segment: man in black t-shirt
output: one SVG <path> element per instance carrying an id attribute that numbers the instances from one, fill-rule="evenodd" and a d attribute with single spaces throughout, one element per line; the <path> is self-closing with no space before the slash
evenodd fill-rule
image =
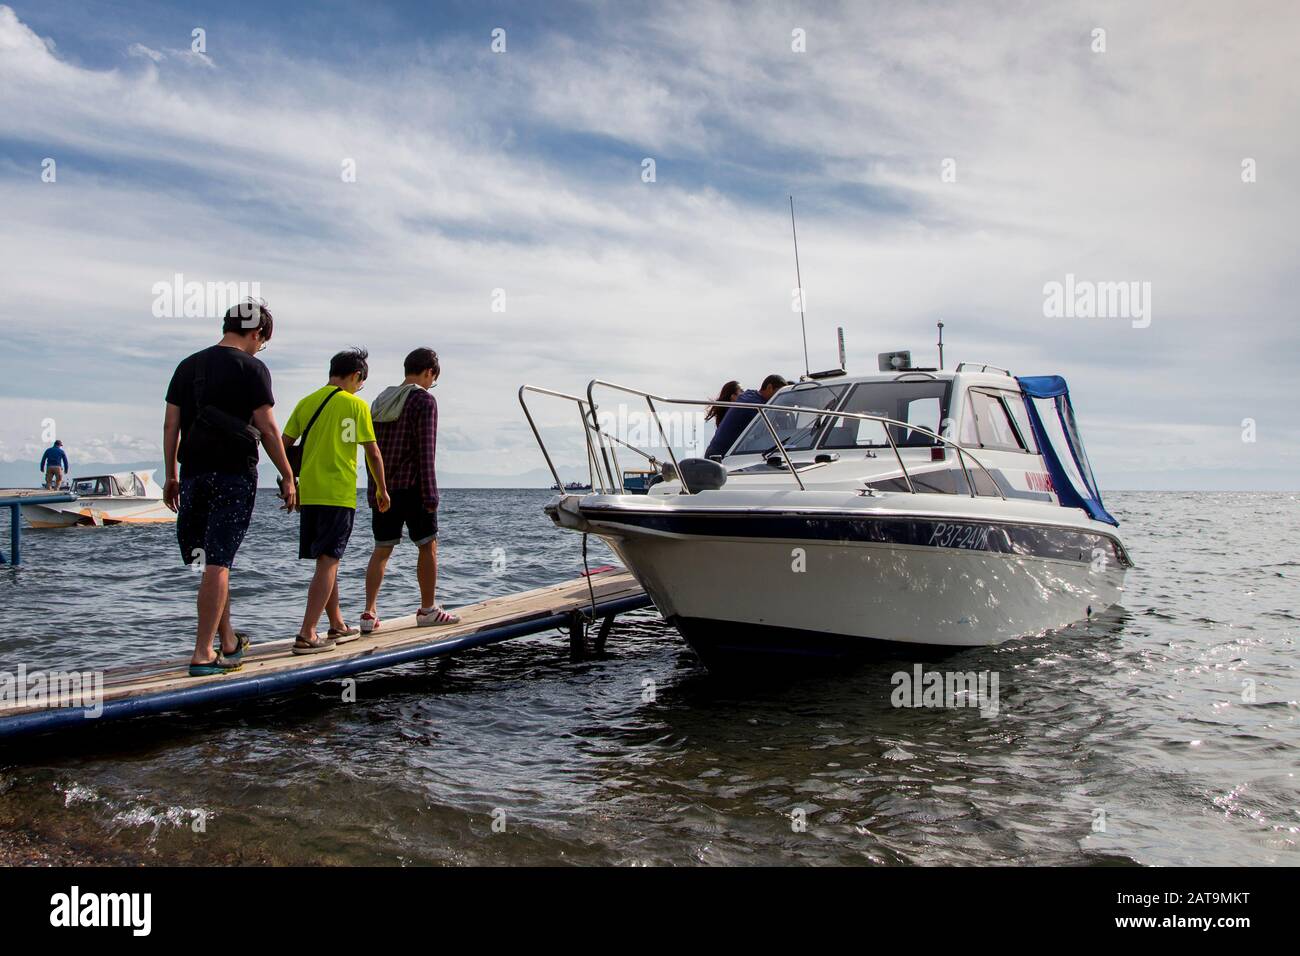
<path id="1" fill-rule="evenodd" d="M 175 370 L 167 390 L 164 430 L 165 481 L 164 502 L 177 513 L 177 539 L 186 565 L 198 560 L 204 574 L 199 588 L 196 644 L 190 667 L 191 676 L 207 676 L 238 669 L 247 640 L 233 630 L 230 613 L 229 572 L 249 524 L 256 496 L 259 439 L 283 478 L 286 511 L 295 506 L 295 482 L 272 409 L 274 402 L 270 372 L 256 356 L 271 338 L 274 320 L 263 303 L 249 301 L 231 308 L 225 315 L 221 342 L 185 358 Z M 220 637 L 220 650 L 213 646 Z"/>

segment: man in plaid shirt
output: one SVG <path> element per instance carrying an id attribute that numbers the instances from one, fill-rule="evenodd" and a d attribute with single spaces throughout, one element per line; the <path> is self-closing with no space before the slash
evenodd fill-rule
<path id="1" fill-rule="evenodd" d="M 366 609 L 359 619 L 362 633 L 371 633 L 380 626 L 376 602 L 392 550 L 401 541 L 403 524 L 418 550 L 417 575 L 421 596 L 416 622 L 421 626 L 455 624 L 460 619 L 434 603 L 437 573 L 437 509 L 439 500 L 435 470 L 437 423 L 437 403 L 429 392 L 441 374 L 438 356 L 431 348 L 417 348 L 406 357 L 404 365 L 405 378 L 402 385 L 387 388 L 372 402 L 372 418 L 377 442 L 384 462 L 391 507 L 385 512 L 378 511 L 374 478 L 369 479 L 368 491 L 375 545 L 366 573 Z"/>

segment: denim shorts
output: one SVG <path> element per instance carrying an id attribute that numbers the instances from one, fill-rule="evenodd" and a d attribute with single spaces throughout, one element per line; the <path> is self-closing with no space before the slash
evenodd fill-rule
<path id="1" fill-rule="evenodd" d="M 206 473 L 182 479 L 176 526 L 177 538 L 183 561 L 188 565 L 197 560 L 201 563 L 230 568 L 250 524 L 256 497 L 256 476 L 251 474 Z"/>

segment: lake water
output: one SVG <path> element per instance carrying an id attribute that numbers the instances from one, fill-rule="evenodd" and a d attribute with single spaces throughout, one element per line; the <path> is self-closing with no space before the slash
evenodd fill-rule
<path id="1" fill-rule="evenodd" d="M 992 719 L 973 709 L 901 709 L 891 706 L 891 676 L 913 662 L 878 660 L 843 673 L 755 685 L 712 678 L 653 610 L 620 617 L 604 659 L 571 664 L 563 636 L 541 635 L 359 678 L 356 704 L 341 702 L 341 683 L 218 712 L 98 725 L 92 731 L 0 748 L 0 828 L 69 859 L 183 863 L 524 864 L 1300 864 L 1300 690 L 1296 640 L 1300 625 L 1300 505 L 1295 494 L 1118 493 L 1107 496 L 1136 562 L 1122 607 L 1060 633 L 944 658 L 943 669 L 999 673 L 1000 710 Z M 0 667 L 101 667 L 189 652 L 197 577 L 180 564 L 172 526 L 27 532 L 23 568 L 0 570 Z M 579 537 L 555 530 L 541 513 L 546 490 L 451 490 L 442 504 L 440 599 L 453 605 L 572 578 L 582 569 Z M 296 560 L 296 523 L 264 491 L 233 578 L 236 624 L 264 641 L 296 631 L 311 566 Z M 404 545 L 394 556 L 381 610 L 393 617 L 415 609 L 414 550 Z M 369 531 L 364 511 L 339 580 L 349 620 L 361 610 Z"/>

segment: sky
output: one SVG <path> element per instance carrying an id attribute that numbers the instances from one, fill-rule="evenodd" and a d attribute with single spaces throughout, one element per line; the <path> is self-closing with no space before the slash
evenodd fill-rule
<path id="1" fill-rule="evenodd" d="M 1300 435 L 1293 384 L 1300 363 L 1295 226 L 1300 220 L 1300 83 L 1295 66 L 1300 6 L 1290 2 L 858 3 L 155 3 L 9 2 L 0 14 L 0 460 L 35 463 L 53 426 L 78 466 L 159 459 L 164 391 L 177 361 L 220 337 L 217 317 L 155 314 L 158 283 L 255 283 L 277 318 L 265 360 L 274 377 L 279 419 L 324 380 L 330 354 L 356 344 L 372 352 L 367 398 L 400 378 L 403 355 L 424 344 L 441 354 L 439 471 L 502 480 L 544 465 L 515 397 L 524 382 L 577 392 L 596 376 L 675 397 L 707 398 L 728 378 L 755 387 L 768 372 L 796 375 L 803 367 L 787 196 L 795 196 L 811 366 L 835 365 L 835 327 L 845 328 L 850 372 L 873 372 L 878 351 L 912 349 L 916 364 L 935 364 L 935 322 L 944 321 L 945 357 L 1066 377 L 1101 488 L 1300 490 Z M 1046 288 L 1072 282 L 1139 284 L 1145 316 L 1049 315 Z M 580 436 L 568 407 L 542 413 L 555 453 L 576 478 Z"/>

